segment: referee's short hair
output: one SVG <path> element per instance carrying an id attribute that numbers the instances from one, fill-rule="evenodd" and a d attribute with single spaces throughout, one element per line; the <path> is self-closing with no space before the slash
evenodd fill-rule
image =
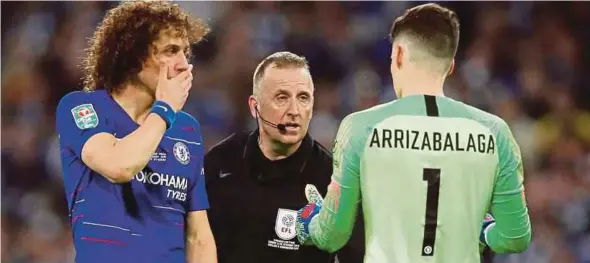
<path id="1" fill-rule="evenodd" d="M 283 51 L 281 52 L 277 52 L 270 55 L 261 61 L 258 65 L 254 73 L 253 78 L 253 95 L 258 98 L 260 91 L 260 83 L 264 76 L 265 72 L 267 68 L 272 67 L 279 69 L 290 68 L 302 68 L 309 71 L 309 67 L 308 62 L 306 58 L 287 51 Z"/>
<path id="2" fill-rule="evenodd" d="M 460 25 L 458 17 L 455 12 L 437 4 L 430 3 L 417 6 L 409 9 L 401 16 L 394 21 L 390 31 L 390 40 L 394 43 L 397 41 L 407 41 L 411 43 L 413 47 L 417 47 L 410 56 L 410 60 L 417 61 L 422 59 L 437 60 L 440 70 L 448 70 L 452 60 L 456 54 L 459 45 Z"/>

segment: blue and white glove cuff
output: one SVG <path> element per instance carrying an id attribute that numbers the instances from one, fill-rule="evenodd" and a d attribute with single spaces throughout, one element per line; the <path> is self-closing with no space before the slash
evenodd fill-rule
<path id="1" fill-rule="evenodd" d="M 307 205 L 303 208 L 298 211 L 297 220 L 297 229 L 298 227 L 297 236 L 300 244 L 307 244 L 310 239 L 309 226 L 312 222 L 314 218 L 316 218 L 319 213 L 321 207 L 313 203 Z"/>
<path id="2" fill-rule="evenodd" d="M 488 245 L 488 240 L 487 236 L 489 231 L 495 226 L 496 222 L 495 221 L 492 221 L 484 223 L 484 226 L 480 236 L 480 241 L 485 244 Z"/>

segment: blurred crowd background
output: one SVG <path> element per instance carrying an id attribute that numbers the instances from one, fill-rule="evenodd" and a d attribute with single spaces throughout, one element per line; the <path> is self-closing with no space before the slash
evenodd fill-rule
<path id="1" fill-rule="evenodd" d="M 495 261 L 510 263 L 590 262 L 590 73 L 590 2 L 445 2 L 444 5 L 456 11 L 461 19 L 461 38 L 456 70 L 446 83 L 445 94 L 500 116 L 510 125 L 521 148 L 525 166 L 527 198 L 533 225 L 533 241 L 527 252 L 518 255 L 498 256 Z M 308 57 L 315 84 L 315 106 L 310 135 L 330 149 L 340 121 L 346 114 L 395 99 L 389 74 L 390 48 L 388 30 L 395 17 L 419 2 L 177 2 L 189 12 L 204 19 L 213 29 L 205 41 L 193 47 L 195 76 L 192 92 L 185 108 L 201 122 L 207 148 L 234 131 L 252 128 L 254 123 L 247 110 L 247 98 L 251 92 L 253 71 L 262 58 L 276 51 L 286 50 Z M 67 93 L 81 89 L 81 72 L 79 67 L 86 41 L 108 9 L 118 2 L 3 2 L 1 6 L 1 104 L 1 131 L 2 263 L 70 263 L 73 253 L 61 176 L 58 143 L 54 125 L 55 108 L 60 98 Z"/>

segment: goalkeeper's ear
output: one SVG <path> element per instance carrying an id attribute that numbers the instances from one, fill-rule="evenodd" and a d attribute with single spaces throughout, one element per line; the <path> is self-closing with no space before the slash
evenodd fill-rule
<path id="1" fill-rule="evenodd" d="M 323 199 L 321 195 L 317 189 L 313 184 L 307 184 L 305 188 L 305 195 L 309 203 L 313 203 L 319 206 L 322 206 L 323 204 Z"/>

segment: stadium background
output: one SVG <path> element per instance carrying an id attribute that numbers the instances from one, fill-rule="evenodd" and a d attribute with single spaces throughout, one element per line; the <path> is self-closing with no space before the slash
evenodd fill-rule
<path id="1" fill-rule="evenodd" d="M 503 3 L 450 2 L 443 4 L 457 11 L 462 24 L 456 71 L 448 80 L 444 90 L 447 95 L 499 115 L 509 123 L 520 145 L 526 167 L 527 196 L 533 225 L 533 243 L 525 254 L 498 257 L 496 262 L 542 263 L 547 262 L 590 262 L 590 55 L 590 4 L 582 2 L 562 3 L 535 2 Z M 389 54 L 388 29 L 394 18 L 416 2 L 319 2 L 313 3 L 231 2 L 178 2 L 189 11 L 206 20 L 213 30 L 206 41 L 194 47 L 194 81 L 191 97 L 184 108 L 201 122 L 207 148 L 234 131 L 252 126 L 253 122 L 248 113 L 246 100 L 251 91 L 251 78 L 256 65 L 265 56 L 275 51 L 288 50 L 308 58 L 315 83 L 315 109 L 310 134 L 330 149 L 340 120 L 348 113 L 394 99 L 389 72 Z M 1 30 L 2 88 L 1 194 L 2 200 L 2 263 L 69 263 L 72 255 L 71 234 L 66 223 L 66 209 L 61 180 L 58 143 L 54 127 L 54 114 L 57 103 L 64 94 L 81 88 L 79 65 L 85 43 L 108 8 L 113 7 L 118 2 L 2 2 Z"/>

